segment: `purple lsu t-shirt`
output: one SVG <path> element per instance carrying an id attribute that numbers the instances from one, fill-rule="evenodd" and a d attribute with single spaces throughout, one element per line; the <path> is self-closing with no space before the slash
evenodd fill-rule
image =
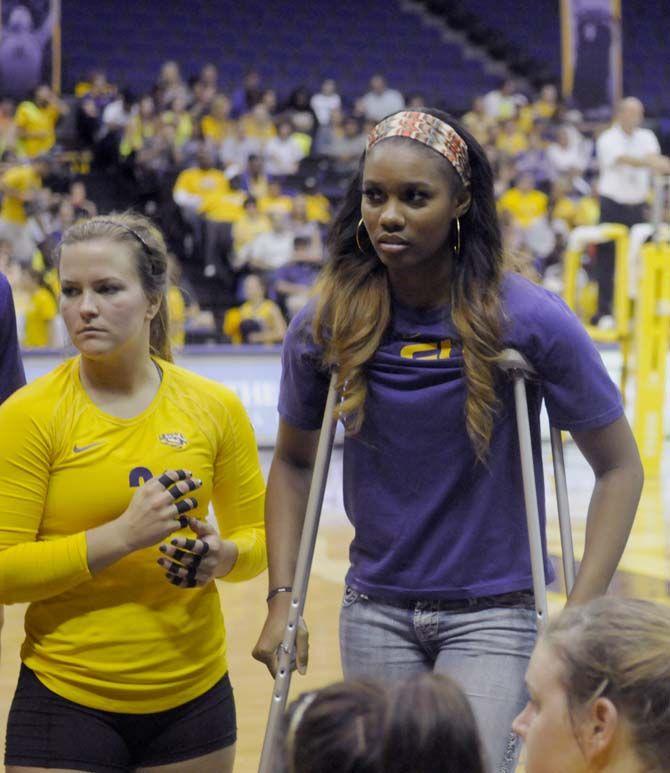
<path id="1" fill-rule="evenodd" d="M 453 599 L 485 596 L 532 588 L 532 580 L 512 386 L 502 373 L 496 388 L 501 405 L 494 427 L 487 464 L 478 463 L 466 432 L 464 417 L 466 392 L 462 354 L 448 309 L 417 310 L 394 304 L 391 329 L 367 367 L 368 389 L 361 432 L 344 440 L 344 499 L 346 512 L 355 529 L 347 581 L 355 590 L 383 599 Z M 578 320 L 557 296 L 513 273 L 503 281 L 503 303 L 506 316 L 505 346 L 520 350 L 535 367 L 542 383 L 528 384 L 528 400 L 542 528 L 546 582 L 553 580 L 553 571 L 546 552 L 544 495 L 539 418 L 540 404 L 544 397 L 552 425 L 567 430 L 581 431 L 609 425 L 624 413 L 620 397 L 595 347 Z M 311 334 L 312 304 L 293 319 L 284 343 L 279 409 L 282 419 L 299 429 L 314 430 L 321 424 L 329 381 Z"/>
<path id="2" fill-rule="evenodd" d="M 24 371 L 20 355 L 17 332 L 15 312 L 10 285 L 4 274 L 0 273 L 0 404 L 15 391 L 26 383 Z"/>

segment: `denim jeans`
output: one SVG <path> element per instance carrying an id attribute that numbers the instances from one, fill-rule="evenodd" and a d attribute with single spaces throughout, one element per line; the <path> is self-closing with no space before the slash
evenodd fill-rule
<path id="1" fill-rule="evenodd" d="M 386 681 L 402 679 L 418 673 L 433 671 L 447 674 L 460 684 L 471 704 L 491 769 L 495 773 L 514 773 L 520 749 L 520 742 L 511 730 L 512 720 L 523 708 L 527 700 L 524 676 L 536 637 L 535 613 L 530 595 L 518 606 L 495 606 L 508 603 L 507 599 L 474 600 L 470 608 L 461 602 L 418 601 L 404 607 L 372 599 L 347 586 L 345 591 L 340 618 L 340 650 L 345 678 L 377 677 Z"/>

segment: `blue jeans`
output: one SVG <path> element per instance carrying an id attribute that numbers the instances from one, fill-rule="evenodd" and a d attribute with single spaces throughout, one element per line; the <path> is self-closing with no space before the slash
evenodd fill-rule
<path id="1" fill-rule="evenodd" d="M 521 744 L 511 730 L 512 720 L 523 708 L 527 700 L 524 677 L 536 637 L 535 613 L 530 595 L 518 606 L 493 606 L 497 601 L 473 600 L 469 610 L 466 603 L 420 601 L 403 607 L 371 599 L 347 586 L 345 591 L 340 618 L 340 650 L 345 678 L 402 679 L 418 673 L 433 671 L 447 674 L 460 684 L 472 706 L 491 768 L 496 773 L 514 773 Z"/>

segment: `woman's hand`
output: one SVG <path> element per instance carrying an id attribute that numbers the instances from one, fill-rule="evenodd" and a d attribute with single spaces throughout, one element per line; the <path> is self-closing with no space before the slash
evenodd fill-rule
<path id="1" fill-rule="evenodd" d="M 193 477 L 192 473 L 182 470 L 168 470 L 159 477 L 151 479 L 141 486 L 134 495 L 127 509 L 116 521 L 117 528 L 120 532 L 121 538 L 131 552 L 157 544 L 175 531 L 188 525 L 185 513 L 198 506 L 197 500 L 191 497 L 180 499 L 184 495 L 202 486 L 202 481 Z"/>
<path id="2" fill-rule="evenodd" d="M 232 541 L 222 540 L 216 530 L 204 521 L 189 516 L 186 524 L 197 534 L 197 539 L 187 538 L 176 538 L 171 540 L 170 544 L 162 544 L 159 549 L 163 555 L 157 562 L 167 571 L 166 576 L 167 580 L 176 586 L 184 588 L 203 587 L 215 578 L 225 577 L 234 567 L 238 556 L 238 548 Z"/>
<path id="3" fill-rule="evenodd" d="M 291 600 L 291 593 L 286 592 L 276 595 L 269 603 L 269 609 L 267 617 L 257 643 L 252 652 L 253 658 L 265 664 L 272 676 L 276 676 L 278 665 L 279 651 L 285 635 Z M 295 663 L 291 662 L 291 669 L 296 668 L 301 675 L 307 672 L 309 645 L 309 633 L 303 618 L 299 619 L 296 635 L 295 656 Z"/>

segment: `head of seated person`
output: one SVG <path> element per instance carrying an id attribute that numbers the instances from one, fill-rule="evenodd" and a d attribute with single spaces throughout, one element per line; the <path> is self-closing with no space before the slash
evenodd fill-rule
<path id="1" fill-rule="evenodd" d="M 526 747 L 526 773 L 661 773 L 668 770 L 670 752 L 670 609 L 638 599 L 600 598 L 582 606 L 569 607 L 551 622 L 535 648 L 526 677 L 530 699 L 524 710 L 515 720 L 513 728 L 524 740 Z"/>
<path id="2" fill-rule="evenodd" d="M 286 717 L 285 750 L 285 772 L 290 773 L 462 773 L 484 773 L 485 769 L 475 720 L 467 700 L 457 685 L 447 677 L 431 673 L 411 678 L 393 685 L 367 680 L 342 682 L 302 696 L 290 706 Z"/>

